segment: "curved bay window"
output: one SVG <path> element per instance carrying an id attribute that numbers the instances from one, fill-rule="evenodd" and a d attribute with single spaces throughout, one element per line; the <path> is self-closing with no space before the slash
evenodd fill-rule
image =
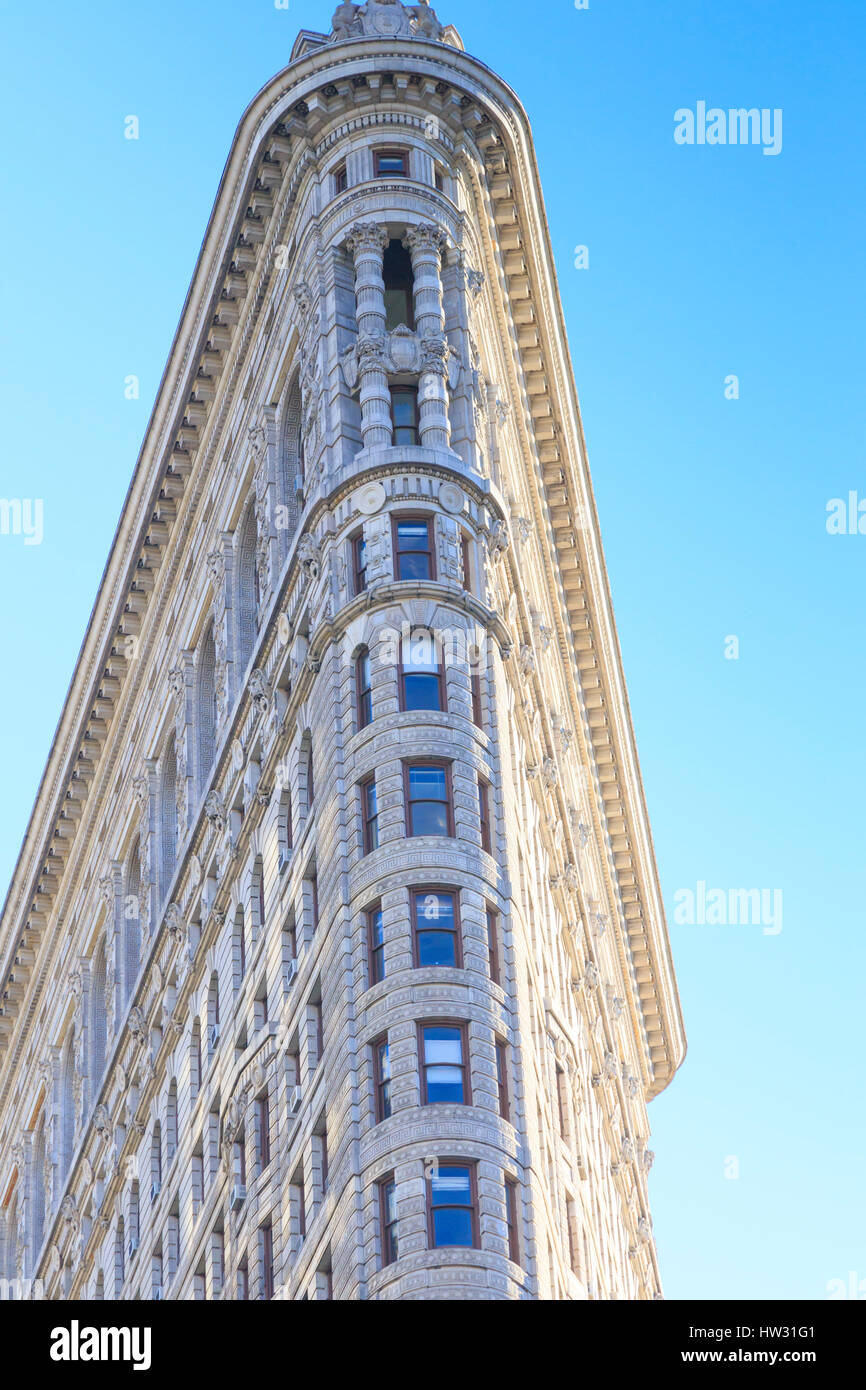
<path id="1" fill-rule="evenodd" d="M 432 522 L 431 517 L 396 517 L 393 524 L 394 574 L 396 580 L 435 580 L 435 570 Z"/>
<path id="2" fill-rule="evenodd" d="M 393 149 L 382 149 L 374 151 L 374 165 L 376 178 L 409 177 L 409 158 L 407 150 Z"/>
<path id="3" fill-rule="evenodd" d="M 444 674 L 439 640 L 430 629 L 413 629 L 401 644 L 400 685 L 400 706 L 402 711 L 442 711 L 446 709 Z"/>
<path id="4" fill-rule="evenodd" d="M 412 911 L 415 963 L 418 968 L 431 967 L 462 968 L 462 957 L 457 893 L 423 889 L 412 891 Z"/>
<path id="5" fill-rule="evenodd" d="M 417 386 L 393 386 L 391 390 L 391 399 L 393 434 L 394 445 L 417 445 L 419 441 L 419 407 Z"/>
<path id="6" fill-rule="evenodd" d="M 468 1054 L 465 1025 L 455 1023 L 419 1023 L 419 1053 L 421 1060 L 421 1105 L 442 1104 L 471 1104 L 469 1076 L 466 1061 Z"/>
<path id="7" fill-rule="evenodd" d="M 470 1162 L 439 1162 L 432 1170 L 427 1182 L 428 1238 L 430 1248 L 457 1247 L 478 1248 L 477 1221 L 477 1203 L 475 1177 L 475 1165 Z"/>
<path id="8" fill-rule="evenodd" d="M 453 808 L 450 764 L 424 763 L 404 764 L 407 833 L 411 837 L 428 835 L 450 837 L 454 836 Z"/>

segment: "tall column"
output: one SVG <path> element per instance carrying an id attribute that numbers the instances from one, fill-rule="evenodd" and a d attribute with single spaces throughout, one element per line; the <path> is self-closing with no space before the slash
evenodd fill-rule
<path id="1" fill-rule="evenodd" d="M 143 958 L 145 942 L 155 926 L 157 905 L 155 900 L 158 853 L 156 829 L 157 823 L 157 765 L 155 760 L 146 759 L 142 775 L 134 779 L 133 790 L 139 805 L 139 854 L 140 876 L 139 898 L 141 943 L 140 948 Z M 132 983 L 127 981 L 127 990 Z"/>
<path id="2" fill-rule="evenodd" d="M 192 746 L 192 737 L 195 714 L 194 706 L 195 656 L 194 651 L 182 651 L 178 665 L 169 672 L 170 689 L 175 705 L 175 742 L 177 765 L 176 800 L 177 806 L 178 848 L 183 843 L 188 829 L 190 809 L 194 803 L 194 750 Z"/>
<path id="3" fill-rule="evenodd" d="M 384 271 L 384 251 L 389 239 L 387 231 L 377 224 L 354 224 L 345 245 L 354 260 L 356 272 L 356 314 L 358 326 L 357 350 L 362 418 L 362 435 L 365 448 L 389 446 L 393 439 L 390 392 L 384 359 L 386 327 Z"/>
<path id="4" fill-rule="evenodd" d="M 446 240 L 444 232 L 433 224 L 422 224 L 407 230 L 403 242 L 411 254 L 414 276 L 414 298 L 416 329 L 421 346 L 422 369 L 419 387 L 419 427 L 421 443 L 426 448 L 450 448 L 450 430 L 447 381 L 449 349 L 444 329 L 443 296 L 441 272 L 441 256 Z"/>

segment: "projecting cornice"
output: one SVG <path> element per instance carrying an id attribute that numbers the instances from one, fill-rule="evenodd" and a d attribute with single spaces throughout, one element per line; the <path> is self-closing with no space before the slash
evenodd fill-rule
<path id="1" fill-rule="evenodd" d="M 303 184 L 315 169 L 318 134 L 342 111 L 363 115 L 376 102 L 386 70 L 394 82 L 388 98 L 414 111 L 439 111 L 444 129 L 481 154 L 488 209 L 498 230 L 498 245 L 489 240 L 488 255 L 498 259 L 520 345 L 533 341 L 531 368 L 515 343 L 513 371 L 521 428 L 534 469 L 542 530 L 546 530 L 559 562 L 547 575 L 562 617 L 561 639 L 573 673 L 576 708 L 593 692 L 586 725 L 596 759 L 611 873 L 621 910 L 619 950 L 639 997 L 651 1068 L 650 1095 L 662 1089 L 684 1057 L 685 1042 L 584 444 L 529 123 L 516 97 L 494 73 L 443 36 L 432 42 L 417 31 L 403 38 L 301 35 L 296 60 L 255 97 L 238 128 L 61 718 L 6 903 L 0 929 L 0 1054 L 8 1045 L 29 986 L 39 939 L 55 921 L 57 896 L 139 638 L 162 563 L 172 552 L 174 527 L 221 425 L 213 406 L 251 334 L 275 264 L 277 227 L 284 228 Z"/>

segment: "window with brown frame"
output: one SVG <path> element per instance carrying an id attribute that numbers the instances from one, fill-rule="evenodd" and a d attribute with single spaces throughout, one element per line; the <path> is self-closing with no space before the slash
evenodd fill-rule
<path id="1" fill-rule="evenodd" d="M 443 171 L 440 167 L 436 166 L 434 177 L 434 181 L 437 191 L 443 192 L 445 187 L 445 179 Z"/>
<path id="2" fill-rule="evenodd" d="M 473 722 L 478 728 L 483 730 L 483 718 L 482 697 L 481 678 L 479 673 L 472 673 L 470 678 L 471 686 L 472 716 Z"/>
<path id="3" fill-rule="evenodd" d="M 498 914 L 495 909 L 487 907 L 486 919 L 488 950 L 488 962 L 490 979 L 495 984 L 500 984 L 499 947 L 499 925 Z"/>
<path id="4" fill-rule="evenodd" d="M 382 1259 L 383 1267 L 395 1263 L 399 1257 L 396 1196 L 396 1183 L 394 1174 L 390 1174 L 379 1181 L 379 1198 Z"/>
<path id="5" fill-rule="evenodd" d="M 399 239 L 391 239 L 384 253 L 383 264 L 383 274 L 385 289 L 386 330 L 391 332 L 401 326 L 411 330 L 415 329 L 414 304 L 414 272 L 411 255 Z"/>
<path id="6" fill-rule="evenodd" d="M 435 633 L 425 628 L 414 628 L 401 642 L 399 676 L 400 709 L 404 712 L 440 712 L 446 710 L 446 694 L 444 670 L 440 643 Z"/>
<path id="7" fill-rule="evenodd" d="M 492 854 L 492 833 L 490 819 L 490 788 L 488 783 L 479 777 L 478 782 L 480 824 L 482 849 L 488 853 Z"/>
<path id="8" fill-rule="evenodd" d="M 386 1035 L 374 1041 L 372 1045 L 375 1083 L 375 1104 L 376 1124 L 391 1117 L 391 1075 L 389 1041 Z"/>
<path id="9" fill-rule="evenodd" d="M 496 1038 L 495 1043 L 495 1048 L 497 1083 L 498 1105 L 500 1117 L 509 1122 L 510 1116 L 508 1078 L 508 1052 L 507 1045 L 503 1040 Z"/>
<path id="10" fill-rule="evenodd" d="M 476 1165 L 462 1160 L 440 1160 L 430 1171 L 427 1182 L 428 1244 L 431 1249 L 452 1247 L 479 1248 L 477 1207 Z"/>
<path id="11" fill-rule="evenodd" d="M 338 196 L 347 190 L 348 182 L 347 166 L 343 164 L 336 169 L 334 174 L 335 194 Z"/>
<path id="12" fill-rule="evenodd" d="M 404 791 L 406 807 L 406 827 L 408 837 L 429 836 L 453 837 L 455 833 L 450 764 L 426 762 L 420 763 L 404 763 Z"/>
<path id="13" fill-rule="evenodd" d="M 272 1228 L 270 1224 L 260 1227 L 261 1254 L 263 1289 L 263 1299 L 270 1302 L 274 1297 L 274 1276 L 273 1233 Z"/>
<path id="14" fill-rule="evenodd" d="M 520 1265 L 518 1202 L 519 1190 L 516 1180 L 506 1176 L 504 1185 L 505 1189 L 505 1200 L 506 1220 L 508 1239 L 508 1256 L 512 1263 Z"/>
<path id="15" fill-rule="evenodd" d="M 359 731 L 367 727 L 372 721 L 372 693 L 371 660 L 369 650 L 365 647 L 359 653 L 356 659 L 355 668 L 356 699 L 357 709 L 357 721 Z"/>
<path id="16" fill-rule="evenodd" d="M 378 797 L 375 777 L 371 777 L 361 784 L 361 793 L 363 828 L 363 837 L 364 853 L 369 854 L 379 847 Z"/>
<path id="17" fill-rule="evenodd" d="M 385 978 L 386 970 L 384 938 L 383 912 L 381 903 L 377 903 L 367 910 L 366 917 L 368 949 L 368 958 L 369 980 L 371 986 L 381 982 Z"/>
<path id="18" fill-rule="evenodd" d="M 436 579 L 435 558 L 432 531 L 432 517 L 400 516 L 393 519 L 394 579 L 399 580 L 422 581 Z"/>
<path id="19" fill-rule="evenodd" d="M 351 540 L 352 555 L 353 593 L 356 596 L 366 591 L 367 583 L 366 577 L 367 555 L 367 547 L 364 532 L 360 530 Z"/>
<path id="20" fill-rule="evenodd" d="M 471 1104 L 471 1090 L 468 1064 L 467 1029 L 464 1023 L 444 1021 L 418 1023 L 418 1048 L 421 1065 L 421 1105 L 440 1104 Z"/>
<path id="21" fill-rule="evenodd" d="M 393 433 L 393 442 L 395 446 L 415 446 L 420 442 L 419 423 L 419 400 L 417 386 L 395 386 L 390 389 Z"/>
<path id="22" fill-rule="evenodd" d="M 379 149 L 374 152 L 374 163 L 375 177 L 380 178 L 400 177 L 409 178 L 409 160 L 408 151 L 397 149 Z"/>
<path id="23" fill-rule="evenodd" d="M 437 889 L 415 889 L 411 893 L 414 946 L 414 963 L 417 968 L 433 967 L 462 968 L 462 948 L 459 912 L 459 894 L 454 891 L 443 892 Z"/>
<path id="24" fill-rule="evenodd" d="M 270 1163 L 271 1159 L 270 1129 L 270 1114 L 268 1093 L 266 1092 L 256 1100 L 256 1131 L 257 1153 L 257 1166 L 259 1174 L 263 1173 Z"/>
<path id="25" fill-rule="evenodd" d="M 471 594 L 473 592 L 471 578 L 471 543 L 469 538 L 465 533 L 461 533 L 462 586 L 464 591 Z"/>

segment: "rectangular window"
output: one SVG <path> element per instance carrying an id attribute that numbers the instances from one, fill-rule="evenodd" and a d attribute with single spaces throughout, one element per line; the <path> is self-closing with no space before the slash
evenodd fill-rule
<path id="1" fill-rule="evenodd" d="M 412 917 L 414 930 L 415 964 L 418 968 L 433 967 L 462 968 L 462 957 L 458 903 L 458 895 L 453 892 L 442 892 L 424 889 L 412 891 Z"/>
<path id="2" fill-rule="evenodd" d="M 469 1077 L 466 1062 L 467 1053 L 465 1025 L 444 1023 L 419 1024 L 419 1053 L 421 1060 L 421 1104 L 471 1104 Z"/>
<path id="3" fill-rule="evenodd" d="M 477 1202 L 475 1188 L 475 1172 L 473 1164 L 444 1161 L 432 1170 L 427 1180 L 428 1238 L 430 1248 L 460 1247 L 477 1249 Z"/>
<path id="4" fill-rule="evenodd" d="M 241 1301 L 245 1301 L 249 1299 L 249 1289 L 248 1266 L 245 1258 L 244 1261 L 238 1266 L 237 1275 L 237 1298 Z"/>
<path id="5" fill-rule="evenodd" d="M 518 1184 L 514 1179 L 506 1177 L 505 1182 L 505 1200 L 509 1258 L 515 1264 L 520 1264 L 518 1209 Z"/>
<path id="6" fill-rule="evenodd" d="M 463 589 L 468 593 L 472 593 L 471 574 L 471 544 L 468 536 L 461 533 L 461 547 L 462 579 Z"/>
<path id="7" fill-rule="evenodd" d="M 375 1075 L 376 1109 L 376 1122 L 380 1123 L 391 1116 L 391 1077 L 389 1043 L 387 1037 L 374 1041 L 373 1048 Z"/>
<path id="8" fill-rule="evenodd" d="M 374 151 L 374 158 L 375 176 L 379 178 L 402 177 L 409 178 L 409 167 L 408 152 L 399 150 L 387 149 Z"/>
<path id="9" fill-rule="evenodd" d="M 489 784 L 479 777 L 478 783 L 480 824 L 482 849 L 488 853 L 492 854 L 492 832 L 490 818 L 490 791 Z"/>
<path id="10" fill-rule="evenodd" d="M 373 777 L 361 785 L 364 844 L 364 853 L 368 854 L 379 847 L 378 799 L 375 779 Z"/>
<path id="11" fill-rule="evenodd" d="M 356 674 L 357 719 L 359 731 L 368 726 L 372 721 L 372 693 L 371 662 L 369 650 L 364 647 L 357 657 L 355 670 Z"/>
<path id="12" fill-rule="evenodd" d="M 385 291 L 386 331 L 391 333 L 401 326 L 415 330 L 414 309 L 414 275 L 411 254 L 399 239 L 391 239 L 384 255 L 383 272 Z"/>
<path id="13" fill-rule="evenodd" d="M 398 580 L 426 580 L 435 579 L 435 569 L 431 518 L 401 518 L 394 519 L 394 577 Z"/>
<path id="14" fill-rule="evenodd" d="M 562 1138 L 567 1140 L 568 1134 L 567 1116 L 568 1112 L 567 1087 L 567 1075 L 564 1069 L 557 1064 L 556 1069 L 556 1078 L 557 1100 L 559 1131 Z"/>
<path id="15" fill-rule="evenodd" d="M 382 1265 L 386 1266 L 395 1263 L 399 1256 L 396 1198 L 396 1183 L 393 1174 L 379 1181 L 380 1220 L 382 1248 Z"/>
<path id="16" fill-rule="evenodd" d="M 500 981 L 498 930 L 498 914 L 494 909 L 488 908 L 486 914 L 489 976 L 492 982 L 498 985 Z"/>
<path id="17" fill-rule="evenodd" d="M 439 642 L 435 634 L 428 629 L 416 628 L 401 642 L 401 658 L 399 675 L 401 711 L 408 712 L 445 711 L 445 692 L 444 671 Z"/>
<path id="18" fill-rule="evenodd" d="M 424 836 L 454 837 L 453 806 L 451 791 L 451 772 L 449 764 L 404 764 L 407 835 L 411 837 Z"/>
<path id="19" fill-rule="evenodd" d="M 270 1124 L 269 1101 L 267 1092 L 256 1101 L 256 1128 L 258 1171 L 263 1172 L 269 1166 L 271 1158 L 270 1141 Z"/>
<path id="20" fill-rule="evenodd" d="M 434 180 L 437 191 L 444 192 L 445 180 L 442 170 L 437 166 L 435 170 Z"/>
<path id="21" fill-rule="evenodd" d="M 419 415 L 418 388 L 409 386 L 396 386 L 391 389 L 392 422 L 393 428 L 393 441 L 395 446 L 413 446 L 419 444 Z"/>
<path id="22" fill-rule="evenodd" d="M 339 195 L 347 190 L 348 184 L 347 167 L 343 165 L 336 170 L 334 175 L 335 189 L 335 194 Z"/>
<path id="23" fill-rule="evenodd" d="M 273 1247 L 273 1233 L 271 1225 L 260 1227 L 260 1242 L 262 1266 L 263 1296 L 264 1300 L 268 1301 L 274 1299 L 274 1270 Z"/>
<path id="24" fill-rule="evenodd" d="M 369 968 L 369 980 L 371 986 L 379 983 L 384 980 L 386 971 L 384 941 L 383 911 L 380 903 L 371 908 L 366 912 Z"/>
<path id="25" fill-rule="evenodd" d="M 363 532 L 359 532 L 352 541 L 353 591 L 356 596 L 366 591 L 367 585 L 366 573 L 367 563 L 367 546 Z"/>
<path id="26" fill-rule="evenodd" d="M 483 730 L 483 714 L 481 680 L 480 674 L 474 673 L 470 676 L 471 684 L 472 716 L 473 722 L 477 728 Z"/>
<path id="27" fill-rule="evenodd" d="M 495 1042 L 496 1065 L 497 1079 L 498 1103 L 500 1116 L 506 1121 L 510 1120 L 508 1081 L 507 1044 L 498 1038 Z"/>

